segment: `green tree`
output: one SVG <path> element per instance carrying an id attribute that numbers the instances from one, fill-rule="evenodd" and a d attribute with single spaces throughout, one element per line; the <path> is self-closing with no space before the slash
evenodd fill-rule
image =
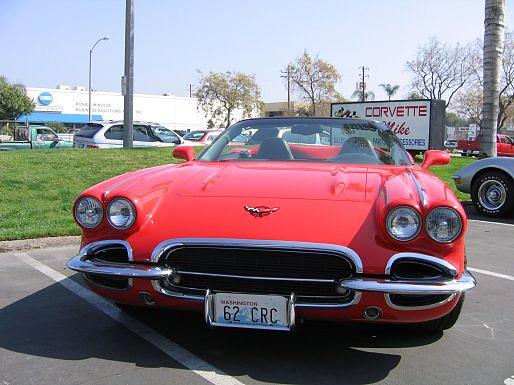
<path id="1" fill-rule="evenodd" d="M 16 83 L 9 83 L 7 79 L 3 76 L 0 76 L 0 120 L 16 120 L 21 115 L 30 114 L 34 109 L 34 102 L 27 96 L 25 88 L 22 84 Z"/>
<path id="2" fill-rule="evenodd" d="M 311 107 L 311 115 L 316 115 L 317 111 L 317 106 L 323 102 L 329 100 L 337 94 L 335 85 L 340 79 L 340 75 L 335 67 L 331 64 L 317 57 L 312 58 L 306 50 L 304 53 L 287 66 L 286 69 L 289 69 L 289 75 L 293 90 L 301 99 L 309 102 Z"/>
<path id="3" fill-rule="evenodd" d="M 356 100 L 360 101 L 364 100 L 365 101 L 370 100 L 374 100 L 375 96 L 374 92 L 370 90 L 371 91 L 364 91 L 364 98 L 362 89 L 356 89 L 352 94 L 352 98 L 353 98 Z"/>
<path id="4" fill-rule="evenodd" d="M 198 99 L 198 108 L 203 110 L 206 116 L 210 121 L 218 126 L 230 127 L 233 117 L 233 113 L 237 110 L 243 111 L 243 117 L 247 117 L 262 110 L 263 105 L 260 94 L 260 89 L 255 80 L 255 76 L 237 72 L 228 71 L 223 73 L 210 72 L 202 77 L 194 96 Z"/>
<path id="5" fill-rule="evenodd" d="M 391 99 L 396 93 L 399 90 L 400 86 L 398 85 L 393 85 L 389 83 L 385 84 L 381 84 L 378 86 L 382 87 L 388 96 L 388 100 L 392 100 Z"/>

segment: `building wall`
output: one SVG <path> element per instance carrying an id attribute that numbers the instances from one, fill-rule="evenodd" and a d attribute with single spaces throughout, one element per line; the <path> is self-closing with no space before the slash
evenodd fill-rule
<path id="1" fill-rule="evenodd" d="M 197 109 L 197 100 L 193 98 L 167 95 L 134 94 L 134 121 L 149 121 L 163 124 L 172 129 L 194 130 L 207 128 L 207 119 L 202 111 Z M 42 122 L 63 122 L 69 124 L 80 124 L 88 121 L 88 92 L 82 86 L 75 89 L 61 85 L 60 88 L 45 88 L 27 87 L 27 93 L 36 103 L 33 121 Z M 123 106 L 124 98 L 120 93 L 110 92 L 92 91 L 92 106 L 91 110 L 92 120 L 123 120 Z M 242 118 L 242 112 L 235 112 L 236 119 Z M 31 122 L 31 115 L 25 119 Z"/>

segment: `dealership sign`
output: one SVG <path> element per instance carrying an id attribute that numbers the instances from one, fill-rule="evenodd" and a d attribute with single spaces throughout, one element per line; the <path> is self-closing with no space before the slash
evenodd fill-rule
<path id="1" fill-rule="evenodd" d="M 431 122 L 431 100 L 407 100 L 405 101 L 390 101 L 337 103 L 333 103 L 331 107 L 331 116 L 336 117 L 345 117 L 362 118 L 381 121 L 387 125 L 399 138 L 406 149 L 417 150 L 425 150 L 433 147 L 429 145 Z"/>

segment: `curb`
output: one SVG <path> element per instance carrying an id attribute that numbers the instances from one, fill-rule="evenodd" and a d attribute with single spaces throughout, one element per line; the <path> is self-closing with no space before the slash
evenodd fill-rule
<path id="1" fill-rule="evenodd" d="M 61 237 L 37 238 L 33 239 L 29 239 L 6 241 L 0 241 L 0 253 L 25 250 L 36 249 L 48 247 L 71 246 L 80 246 L 80 236 L 63 236 Z"/>

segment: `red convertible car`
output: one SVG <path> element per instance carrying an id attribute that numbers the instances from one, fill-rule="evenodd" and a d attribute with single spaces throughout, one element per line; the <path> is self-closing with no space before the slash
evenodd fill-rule
<path id="1" fill-rule="evenodd" d="M 450 163 L 448 153 L 427 150 L 422 166 L 415 165 L 394 134 L 383 124 L 365 120 L 338 118 L 271 118 L 240 121 L 229 128 L 196 158 L 192 146 L 176 147 L 172 155 L 187 162 L 144 169 L 116 177 L 94 186 L 80 194 L 74 206 L 74 216 L 82 231 L 81 252 L 68 262 L 68 267 L 83 274 L 91 290 L 119 304 L 181 309 L 202 312 L 209 326 L 283 330 L 291 330 L 300 319 L 310 319 L 415 324 L 426 330 L 439 331 L 449 328 L 456 322 L 462 307 L 465 292 L 475 287 L 475 280 L 467 270 L 464 242 L 467 215 L 450 188 L 426 170 L 431 166 Z M 243 143 L 233 143 L 241 134 L 250 139 Z"/>

